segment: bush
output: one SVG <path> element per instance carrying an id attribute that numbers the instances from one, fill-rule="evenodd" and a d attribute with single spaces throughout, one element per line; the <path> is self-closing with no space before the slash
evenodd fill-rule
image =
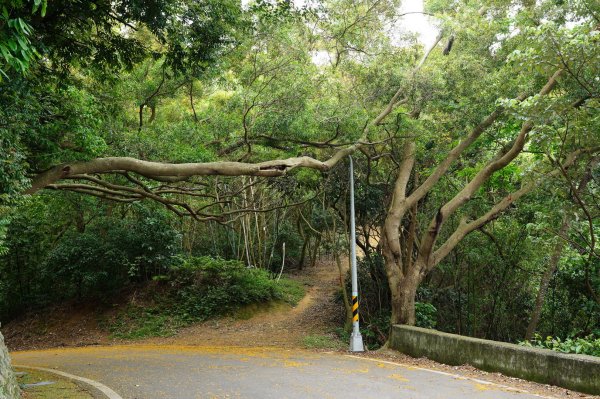
<path id="1" fill-rule="evenodd" d="M 69 299 L 73 298 L 84 299 L 90 298 L 105 299 L 112 295 L 129 283 L 150 280 L 152 276 L 166 272 L 178 247 L 179 238 L 177 233 L 168 225 L 164 219 L 142 214 L 139 218 L 122 220 L 114 218 L 104 217 L 81 233 L 70 232 L 50 251 L 42 265 L 42 273 L 48 281 L 53 281 L 61 296 L 55 299 Z"/>
<path id="2" fill-rule="evenodd" d="M 130 284 L 151 280 L 153 276 L 166 273 L 180 247 L 180 236 L 170 223 L 171 215 L 162 210 L 134 204 L 127 207 L 127 213 L 90 198 L 81 198 L 66 194 L 62 196 L 34 196 L 12 215 L 9 238 L 6 242 L 9 251 L 0 258 L 0 321 L 6 322 L 29 310 L 36 310 L 52 304 L 74 300 L 107 301 Z M 71 207 L 69 199 L 77 205 Z"/>
<path id="3" fill-rule="evenodd" d="M 166 291 L 156 296 L 152 306 L 133 306 L 121 313 L 109 328 L 114 337 L 132 339 L 153 336 L 165 336 L 174 334 L 178 328 L 196 322 L 230 313 L 245 305 L 281 300 L 295 305 L 305 294 L 301 285 L 295 281 L 284 279 L 277 281 L 270 278 L 266 270 L 246 267 L 241 261 L 207 257 L 180 258 L 177 265 L 172 267 L 168 274 L 155 279 L 160 284 L 166 284 Z"/>
<path id="4" fill-rule="evenodd" d="M 558 337 L 547 336 L 544 340 L 540 334 L 535 334 L 534 338 L 530 341 L 525 341 L 519 342 L 519 345 L 548 349 L 564 353 L 568 353 L 581 354 L 595 356 L 600 356 L 600 336 L 592 334 L 582 338 L 568 338 L 563 341 Z"/>
<path id="5" fill-rule="evenodd" d="M 432 329 L 436 327 L 437 323 L 437 310 L 434 305 L 429 303 L 415 302 L 415 308 L 416 326 L 424 328 Z"/>
<path id="6" fill-rule="evenodd" d="M 181 264 L 171 269 L 171 284 L 174 289 L 173 293 L 176 306 L 193 320 L 202 320 L 228 312 L 243 305 L 277 299 L 284 299 L 282 291 L 275 281 L 270 279 L 268 272 L 262 269 L 248 268 L 240 261 L 206 257 L 193 257 L 181 260 Z"/>

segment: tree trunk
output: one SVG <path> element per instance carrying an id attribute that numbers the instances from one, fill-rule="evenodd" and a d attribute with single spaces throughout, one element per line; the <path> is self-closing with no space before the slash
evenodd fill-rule
<path id="1" fill-rule="evenodd" d="M 385 262 L 385 267 L 389 285 L 391 298 L 391 317 L 390 321 L 391 325 L 400 324 L 414 325 L 416 321 L 415 312 L 415 300 L 416 292 L 422 278 L 420 273 L 421 267 L 421 263 L 419 259 L 413 263 L 411 269 L 404 269 L 401 255 L 395 256 L 391 250 L 389 242 L 384 242 L 383 251 Z M 383 237 L 387 237 L 384 233 Z"/>
<path id="2" fill-rule="evenodd" d="M 20 399 L 20 390 L 18 385 L 12 368 L 8 351 L 4 343 L 4 338 L 0 332 L 0 398 L 11 399 Z"/>
<path id="3" fill-rule="evenodd" d="M 391 295 L 392 315 L 391 320 L 393 324 L 400 324 L 415 325 L 416 320 L 415 313 L 415 301 L 416 293 L 420 280 L 416 274 L 411 272 L 399 281 L 395 287 L 390 284 Z"/>
<path id="4" fill-rule="evenodd" d="M 322 235 L 319 235 L 315 237 L 315 244 L 313 249 L 312 247 L 311 263 L 311 267 L 315 267 L 316 265 L 316 261 L 318 253 L 322 238 Z"/>
<path id="5" fill-rule="evenodd" d="M 544 302 L 548 287 L 553 275 L 557 268 L 561 257 L 564 246 L 564 241 L 561 237 L 567 234 L 570 223 L 568 215 L 563 216 L 563 222 L 559 234 L 558 241 L 554 247 L 552 254 L 541 280 L 535 304 L 528 327 L 525 334 L 525 340 L 531 340 L 537 328 L 543 307 Z"/>
<path id="6" fill-rule="evenodd" d="M 310 236 L 307 236 L 304 240 L 302 247 L 301 252 L 300 258 L 298 262 L 298 269 L 301 270 L 302 270 L 304 266 L 307 249 L 307 246 L 310 239 Z"/>
<path id="7" fill-rule="evenodd" d="M 155 120 L 156 114 L 156 106 L 154 105 L 150 105 L 151 114 L 148 122 L 151 123 Z"/>

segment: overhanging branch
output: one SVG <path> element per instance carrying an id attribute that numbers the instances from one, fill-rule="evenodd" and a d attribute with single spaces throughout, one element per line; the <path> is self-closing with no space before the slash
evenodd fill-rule
<path id="1" fill-rule="evenodd" d="M 25 193 L 32 194 L 49 185 L 63 179 L 78 175 L 88 175 L 102 173 L 133 172 L 153 180 L 163 181 L 165 177 L 171 180 L 184 180 L 193 176 L 257 176 L 272 177 L 281 176 L 293 169 L 301 167 L 325 171 L 330 169 L 346 156 L 357 150 L 362 144 L 355 144 L 335 152 L 333 156 L 326 161 L 322 161 L 309 157 L 299 157 L 255 163 L 232 162 L 226 161 L 218 162 L 173 164 L 141 160 L 129 157 L 116 157 L 100 158 L 88 161 L 59 165 L 39 174 L 33 178 L 31 187 Z"/>

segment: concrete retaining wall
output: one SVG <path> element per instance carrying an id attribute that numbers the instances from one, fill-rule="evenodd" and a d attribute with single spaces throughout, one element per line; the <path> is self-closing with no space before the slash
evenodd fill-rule
<path id="1" fill-rule="evenodd" d="M 600 394 L 600 358 L 590 356 L 566 354 L 544 349 L 540 349 L 499 342 L 468 337 L 415 327 L 402 325 L 393 325 L 389 344 L 391 348 L 414 357 L 426 357 L 432 360 L 451 365 L 457 365 L 468 364 L 483 370 L 497 372 L 520 378 L 558 386 L 592 394 Z"/>

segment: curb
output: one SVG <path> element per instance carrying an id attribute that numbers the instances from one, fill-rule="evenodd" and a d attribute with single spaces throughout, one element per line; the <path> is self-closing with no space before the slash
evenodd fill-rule
<path id="1" fill-rule="evenodd" d="M 13 365 L 13 367 L 24 369 L 29 369 L 42 371 L 55 374 L 76 381 L 81 382 L 94 388 L 102 393 L 108 399 L 123 399 L 122 397 L 110 388 L 103 384 L 97 381 L 67 373 L 62 371 L 46 368 L 21 365 Z"/>

